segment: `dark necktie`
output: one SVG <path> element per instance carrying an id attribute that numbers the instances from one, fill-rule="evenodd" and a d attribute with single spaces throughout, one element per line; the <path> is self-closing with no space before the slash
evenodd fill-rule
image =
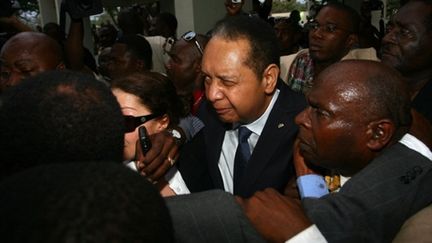
<path id="1" fill-rule="evenodd" d="M 247 165 L 247 163 L 251 155 L 251 152 L 249 146 L 248 141 L 247 141 L 252 132 L 247 128 L 243 126 L 242 126 L 238 128 L 238 145 L 235 156 L 234 163 L 234 179 L 233 177 L 234 185 L 234 194 L 237 194 L 237 191 L 239 187 L 240 182 Z"/>

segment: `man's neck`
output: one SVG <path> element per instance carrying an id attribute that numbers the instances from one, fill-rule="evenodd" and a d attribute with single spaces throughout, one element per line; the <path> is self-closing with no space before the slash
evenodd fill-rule
<path id="1" fill-rule="evenodd" d="M 330 60 L 326 60 L 322 61 L 316 60 L 312 57 L 312 59 L 314 63 L 314 77 L 315 79 L 318 75 L 318 74 L 331 65 L 338 62 L 342 60 L 342 58 L 346 56 L 349 52 L 351 50 L 345 50 L 343 54 L 338 58 L 334 58 Z"/>
<path id="2" fill-rule="evenodd" d="M 332 61 L 324 62 L 315 62 L 314 60 L 314 79 L 325 69 L 331 65 L 337 62 L 338 61 L 334 62 Z"/>

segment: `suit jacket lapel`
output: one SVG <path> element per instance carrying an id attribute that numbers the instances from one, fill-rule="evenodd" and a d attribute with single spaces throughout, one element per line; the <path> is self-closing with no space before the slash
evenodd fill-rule
<path id="1" fill-rule="evenodd" d="M 261 173 L 266 167 L 276 153 L 276 150 L 279 149 L 280 145 L 284 140 L 292 138 L 297 132 L 298 128 L 294 121 L 294 117 L 299 113 L 299 110 L 303 109 L 306 103 L 299 103 L 299 99 L 294 99 L 286 92 L 293 92 L 283 89 L 286 87 L 281 87 L 279 96 L 269 116 L 259 139 L 256 145 L 249 161 L 248 166 L 245 172 L 247 176 L 243 177 L 243 180 L 241 184 L 241 189 L 246 188 L 254 183 L 259 178 Z M 289 160 L 292 158 L 287 158 L 285 159 Z M 287 148 L 288 150 L 292 148 Z"/>

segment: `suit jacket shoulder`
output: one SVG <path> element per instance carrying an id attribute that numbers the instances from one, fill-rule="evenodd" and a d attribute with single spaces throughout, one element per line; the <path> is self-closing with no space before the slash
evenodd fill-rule
<path id="1" fill-rule="evenodd" d="M 384 151 L 380 156 L 376 158 L 366 167 L 354 176 L 341 188 L 340 192 L 328 195 L 318 199 L 304 199 L 303 204 L 308 217 L 315 223 L 329 242 L 345 242 L 349 241 L 374 242 L 390 242 L 405 220 L 412 215 L 432 202 L 432 161 L 399 143 L 397 143 Z"/>

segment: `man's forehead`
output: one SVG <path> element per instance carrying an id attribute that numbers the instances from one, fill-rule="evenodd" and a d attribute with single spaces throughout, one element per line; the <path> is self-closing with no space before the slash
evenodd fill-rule
<path id="1" fill-rule="evenodd" d="M 23 61 L 23 60 L 27 61 L 27 62 L 36 58 L 40 58 L 45 55 L 49 54 L 49 53 L 38 51 L 34 51 L 38 49 L 34 46 L 15 46 L 9 45 L 4 48 L 0 54 L 0 58 L 2 61 L 2 63 L 9 63 L 7 64 L 11 65 L 14 63 Z"/>
<path id="2" fill-rule="evenodd" d="M 184 41 L 186 40 L 180 39 L 174 43 L 174 44 L 170 52 L 170 53 L 174 54 L 178 54 L 177 55 L 184 52 L 188 52 L 192 51 L 192 47 L 193 47 L 194 43 L 193 41 L 189 42 Z"/>
<path id="3" fill-rule="evenodd" d="M 340 9 L 335 8 L 331 6 L 326 6 L 321 9 L 317 15 L 315 19 L 322 21 L 324 22 L 322 23 L 332 23 L 339 24 L 344 23 L 342 24 L 348 25 L 350 20 L 349 15 L 348 13 Z"/>
<path id="4" fill-rule="evenodd" d="M 347 75 L 339 70 L 329 75 L 325 75 L 317 79 L 313 86 L 311 90 L 316 92 L 318 91 L 330 97 L 344 101 L 349 102 L 357 100 L 364 95 L 365 88 L 362 84 L 360 79 L 354 80 L 352 75 Z"/>
<path id="5" fill-rule="evenodd" d="M 230 59 L 234 57 L 242 60 L 242 61 L 246 60 L 249 53 L 251 47 L 249 41 L 245 38 L 241 38 L 241 37 L 233 39 L 228 39 L 230 38 L 216 36 L 211 38 L 207 45 L 203 56 L 203 60 L 207 60 L 217 58 L 216 55 L 220 58 L 228 58 Z M 220 56 L 223 54 L 225 56 Z"/>
<path id="6" fill-rule="evenodd" d="M 406 23 L 418 23 L 422 25 L 430 24 L 432 23 L 424 23 L 427 19 L 432 13 L 432 4 L 427 5 L 422 2 L 418 1 L 411 1 L 413 2 L 409 2 L 400 9 L 399 10 L 395 15 L 393 19 L 393 21 L 401 22 Z"/>
<path id="7" fill-rule="evenodd" d="M 127 51 L 127 45 L 123 43 L 115 43 L 111 48 L 110 53 L 113 54 L 118 55 L 122 55 L 126 53 Z"/>

